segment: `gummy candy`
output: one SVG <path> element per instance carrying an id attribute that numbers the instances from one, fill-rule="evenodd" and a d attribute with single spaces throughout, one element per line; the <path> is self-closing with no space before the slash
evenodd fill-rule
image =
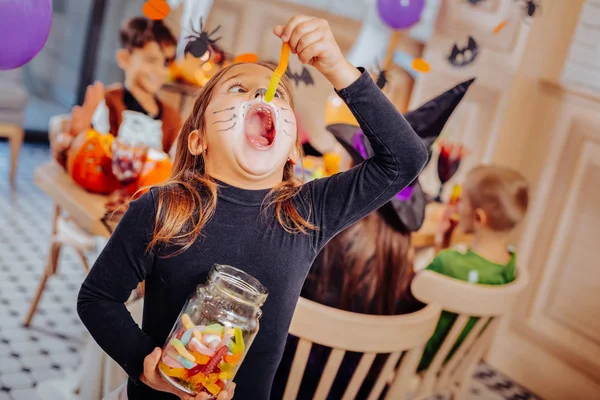
<path id="1" fill-rule="evenodd" d="M 180 339 L 181 342 L 185 345 L 187 345 L 189 342 L 191 338 L 193 332 L 195 328 L 191 328 L 187 329 Z"/>
<path id="2" fill-rule="evenodd" d="M 224 356 L 227 352 L 227 347 L 223 346 L 215 352 L 215 354 L 211 360 L 203 367 L 202 372 L 203 374 L 207 375 L 215 372 L 219 363 L 221 362 Z"/>
<path id="3" fill-rule="evenodd" d="M 181 356 L 190 361 L 194 362 L 195 360 L 192 354 L 189 353 L 181 341 L 177 339 L 173 338 L 174 339 L 171 339 L 170 343 L 177 351 Z"/>
<path id="4" fill-rule="evenodd" d="M 190 369 L 194 368 L 196 365 L 196 363 L 188 360 L 185 358 L 181 356 L 178 356 L 177 361 L 187 369 L 189 370 Z"/>
<path id="5" fill-rule="evenodd" d="M 216 395 L 227 386 L 228 382 L 232 380 L 243 357 L 246 350 L 242 329 L 238 327 L 228 327 L 217 323 L 206 326 L 195 326 L 188 314 L 183 314 L 180 321 L 184 327 L 176 332 L 166 346 L 158 368 L 169 379 L 173 378 L 180 385 L 196 393 L 204 391 Z"/>
<path id="6" fill-rule="evenodd" d="M 222 325 L 218 324 L 213 324 L 208 326 L 207 326 L 204 331 L 204 334 L 211 333 L 215 334 L 220 336 L 223 335 L 224 328 Z"/>
<path id="7" fill-rule="evenodd" d="M 236 365 L 240 362 L 242 354 L 242 353 L 238 353 L 234 355 L 225 355 L 224 357 L 225 362 L 232 365 Z"/>
<path id="8" fill-rule="evenodd" d="M 174 377 L 177 378 L 185 378 L 187 375 L 187 370 L 184 368 L 172 368 L 167 365 L 163 361 L 159 362 L 159 368 L 168 376 Z"/>
<path id="9" fill-rule="evenodd" d="M 195 325 L 192 321 L 188 314 L 183 314 L 181 318 L 183 326 L 187 329 L 189 329 L 195 327 Z"/>
<path id="10" fill-rule="evenodd" d="M 237 347 L 238 353 L 243 353 L 245 350 L 245 346 L 243 338 L 241 329 L 237 327 L 235 329 L 234 327 L 236 345 Z"/>
<path id="11" fill-rule="evenodd" d="M 284 75 L 288 65 L 290 52 L 290 47 L 288 43 L 283 43 L 281 49 L 280 55 L 280 59 L 279 63 L 272 76 L 264 98 L 267 103 L 272 101 L 282 77 Z"/>
<path id="12" fill-rule="evenodd" d="M 195 358 L 196 363 L 200 365 L 204 365 L 209 362 L 211 357 L 200 353 L 194 352 L 191 353 Z"/>

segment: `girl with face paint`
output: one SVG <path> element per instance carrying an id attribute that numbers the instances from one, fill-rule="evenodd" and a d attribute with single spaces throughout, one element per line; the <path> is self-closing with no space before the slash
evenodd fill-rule
<path id="1" fill-rule="evenodd" d="M 310 266 L 322 247 L 339 232 L 387 203 L 419 174 L 428 156 L 426 148 L 404 118 L 380 91 L 367 73 L 351 65 L 343 56 L 326 20 L 296 15 L 286 25 L 274 27 L 274 34 L 288 44 L 302 62 L 313 66 L 329 80 L 353 112 L 373 150 L 374 156 L 348 171 L 302 185 L 294 177 L 294 166 L 302 157 L 294 114 L 294 104 L 289 83 L 284 77 L 273 102 L 264 102 L 264 95 L 275 66 L 258 63 L 235 64 L 220 71 L 204 87 L 179 135 L 172 175 L 168 182 L 151 190 L 132 203 L 83 284 L 78 301 L 79 315 L 101 347 L 129 373 L 128 395 L 130 399 L 157 399 L 190 398 L 161 379 L 156 371 L 162 345 L 188 296 L 206 277 L 213 264 L 233 265 L 256 277 L 270 292 L 262 311 L 261 327 L 236 376 L 236 399 L 266 400 L 282 354 L 295 306 Z M 141 330 L 133 321 L 123 304 L 140 281 L 145 281 L 145 312 Z M 232 397 L 230 389 L 218 399 Z"/>

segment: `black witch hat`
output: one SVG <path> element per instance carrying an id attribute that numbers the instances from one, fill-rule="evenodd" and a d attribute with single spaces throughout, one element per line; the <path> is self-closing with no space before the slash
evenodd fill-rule
<path id="1" fill-rule="evenodd" d="M 420 107 L 404 115 L 407 121 L 422 140 L 431 154 L 431 146 L 440 134 L 449 118 L 475 79 L 474 78 L 461 83 L 431 100 Z M 388 223 L 401 232 L 413 232 L 419 230 L 423 223 L 425 216 L 425 208 L 429 200 L 428 196 L 423 192 L 417 177 L 409 186 L 404 189 L 393 199 L 378 210 Z M 357 126 L 348 124 L 331 124 L 326 129 L 333 134 L 350 155 L 354 163 L 358 164 L 373 155 L 373 151 L 363 133 Z"/>

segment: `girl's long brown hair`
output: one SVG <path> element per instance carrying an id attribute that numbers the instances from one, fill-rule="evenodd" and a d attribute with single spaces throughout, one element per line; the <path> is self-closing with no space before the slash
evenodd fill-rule
<path id="1" fill-rule="evenodd" d="M 420 307 L 413 299 L 409 289 L 413 276 L 411 238 L 410 233 L 399 232 L 390 226 L 379 213 L 375 212 L 342 232 L 331 240 L 321 252 L 319 268 L 311 278 L 315 285 L 315 300 L 333 307 L 355 312 L 384 315 L 402 314 L 415 311 Z M 337 294 L 332 298 L 329 293 L 333 289 Z"/>
<path id="2" fill-rule="evenodd" d="M 227 71 L 237 63 L 222 69 L 209 80 L 198 95 L 191 114 L 184 123 L 178 138 L 173 169 L 169 180 L 159 187 L 155 228 L 153 237 L 148 247 L 163 246 L 175 246 L 179 248 L 169 256 L 177 255 L 188 249 L 202 233 L 202 229 L 214 214 L 216 209 L 218 185 L 205 171 L 204 154 L 194 155 L 188 151 L 188 138 L 191 132 L 198 130 L 201 139 L 205 144 L 205 111 L 211 100 L 215 87 Z M 294 200 L 299 190 L 299 181 L 295 178 L 293 163 L 287 162 L 284 168 L 282 183 L 272 189 L 265 206 L 274 208 L 277 221 L 288 233 L 306 233 L 317 228 L 301 216 L 294 204 Z M 291 85 L 287 78 L 283 76 L 281 83 L 290 97 L 290 107 L 294 109 Z M 302 157 L 302 149 L 298 138 L 296 144 L 296 149 L 300 158 Z M 270 63 L 257 63 L 274 71 L 276 66 Z"/>

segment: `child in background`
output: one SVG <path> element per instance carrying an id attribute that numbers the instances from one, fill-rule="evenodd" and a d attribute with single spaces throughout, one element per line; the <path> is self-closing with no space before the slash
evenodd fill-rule
<path id="1" fill-rule="evenodd" d="M 125 84 L 115 84 L 105 89 L 102 83 L 97 82 L 87 88 L 84 105 L 74 107 L 72 111 L 70 132 L 66 132 L 51 141 L 55 159 L 65 166 L 66 153 L 73 138 L 83 131 L 93 128 L 101 133 L 109 133 L 131 142 L 144 143 L 149 147 L 168 153 L 172 146 L 181 127 L 181 118 L 177 110 L 157 98 L 158 92 L 167 81 L 169 76 L 169 67 L 175 57 L 177 43 L 175 37 L 162 21 L 153 21 L 143 17 L 135 17 L 125 22 L 120 31 L 120 42 L 121 46 L 116 55 L 117 64 L 125 73 Z"/>
<path id="2" fill-rule="evenodd" d="M 493 166 L 481 166 L 473 169 L 467 176 L 463 190 L 463 196 L 456 207 L 459 215 L 459 223 L 464 233 L 473 233 L 474 237 L 470 248 L 465 251 L 451 250 L 441 251 L 426 269 L 440 273 L 460 280 L 487 285 L 498 285 L 510 283 L 516 278 L 516 254 L 508 245 L 509 236 L 514 228 L 524 217 L 528 204 L 528 184 L 522 175 L 509 168 Z M 427 369 L 458 315 L 444 311 L 433 335 L 427 344 L 424 354 L 419 366 L 419 370 Z M 476 322 L 478 318 L 471 318 L 448 356 L 449 359 Z M 454 228 L 452 224 L 446 224 L 450 230 Z M 452 211 L 445 215 L 453 215 Z"/>

